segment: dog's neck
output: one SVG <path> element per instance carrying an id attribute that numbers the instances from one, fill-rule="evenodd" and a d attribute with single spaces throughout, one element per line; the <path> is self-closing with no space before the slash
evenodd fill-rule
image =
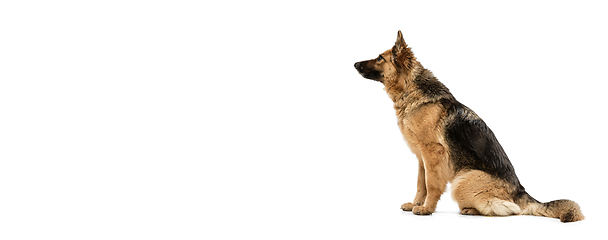
<path id="1" fill-rule="evenodd" d="M 393 75 L 384 77 L 384 85 L 385 85 L 384 89 L 387 93 L 394 103 L 397 99 L 401 98 L 405 91 L 406 84 L 405 79 L 402 75 L 396 74 Z"/>
<path id="2" fill-rule="evenodd" d="M 412 74 L 402 80 L 403 86 L 402 91 L 396 91 L 397 87 L 389 88 L 385 88 L 387 91 L 394 104 L 394 108 L 397 112 L 398 116 L 401 116 L 401 113 L 406 112 L 414 108 L 418 105 L 438 101 L 441 99 L 454 99 L 448 88 L 444 85 L 434 76 L 432 72 L 420 66 L 412 71 Z M 433 89 L 432 93 L 428 93 L 429 87 Z"/>
<path id="3" fill-rule="evenodd" d="M 407 74 L 397 74 L 390 76 L 385 76 L 385 82 L 384 80 L 385 87 L 384 89 L 387 93 L 393 102 L 396 104 L 404 99 L 411 93 L 415 91 L 416 87 L 413 83 L 416 77 L 421 74 L 424 70 L 423 66 L 419 66 L 411 70 L 411 72 Z"/>

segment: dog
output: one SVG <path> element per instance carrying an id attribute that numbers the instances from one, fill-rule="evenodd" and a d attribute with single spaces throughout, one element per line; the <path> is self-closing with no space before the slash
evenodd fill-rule
<path id="1" fill-rule="evenodd" d="M 583 215 L 578 204 L 570 200 L 558 200 L 542 203 L 531 197 L 520 183 L 509 159 L 493 133 L 481 118 L 472 110 L 456 100 L 447 87 L 436 78 L 431 71 L 423 67 L 406 44 L 399 30 L 395 45 L 374 59 L 355 63 L 354 68 L 365 78 L 380 82 L 393 102 L 398 120 L 398 125 L 408 145 L 419 161 L 418 168 L 417 191 L 413 201 L 401 205 L 402 211 L 411 211 L 417 215 L 430 215 L 435 211 L 438 201 L 449 181 L 452 185 L 452 197 L 457 203 L 463 215 L 503 216 L 516 215 L 531 215 L 557 218 L 564 222 L 571 222 L 583 220 Z"/>

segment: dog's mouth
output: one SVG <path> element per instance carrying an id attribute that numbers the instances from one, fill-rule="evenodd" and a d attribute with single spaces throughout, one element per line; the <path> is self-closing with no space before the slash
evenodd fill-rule
<path id="1" fill-rule="evenodd" d="M 365 77 L 364 78 L 380 82 L 382 83 L 382 78 L 381 76 L 377 74 L 363 73 L 359 72 L 361 76 Z"/>
<path id="2" fill-rule="evenodd" d="M 354 64 L 354 66 L 360 75 L 367 79 L 373 80 L 375 81 L 382 82 L 382 74 L 378 71 L 371 69 L 373 70 L 370 70 L 366 68 L 364 68 L 366 61 L 362 62 L 358 62 Z"/>

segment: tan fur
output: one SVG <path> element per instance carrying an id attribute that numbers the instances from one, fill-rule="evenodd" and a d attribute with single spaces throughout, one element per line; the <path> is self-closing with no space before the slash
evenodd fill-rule
<path id="1" fill-rule="evenodd" d="M 515 189 L 509 184 L 499 179 L 497 179 L 482 171 L 476 170 L 471 170 L 460 172 L 454 179 L 452 183 L 452 198 L 458 203 L 459 207 L 463 212 L 466 209 L 474 209 L 483 215 L 496 216 L 504 216 L 517 214 L 521 214 L 522 210 L 518 205 L 514 203 L 511 197 L 512 193 Z"/>
<path id="2" fill-rule="evenodd" d="M 392 57 L 391 50 L 387 50 L 381 54 L 387 61 L 383 61 L 377 64 L 379 65 L 378 69 L 380 69 L 384 72 L 385 89 L 391 98 L 392 99 L 398 98 L 403 92 L 405 88 L 405 80 L 397 70 L 397 67 L 393 65 L 391 59 Z"/>
<path id="3" fill-rule="evenodd" d="M 437 202 L 444 191 L 448 180 L 450 180 L 452 173 L 448 163 L 447 145 L 442 141 L 442 121 L 445 117 L 445 110 L 437 104 L 427 104 L 420 107 L 413 111 L 404 112 L 398 116 L 399 120 L 399 126 L 404 137 L 410 148 L 416 155 L 421 163 L 420 167 L 419 182 L 418 187 L 419 191 L 415 200 L 419 204 L 423 204 L 423 207 L 412 207 L 416 213 L 425 214 L 431 213 L 435 210 Z"/>

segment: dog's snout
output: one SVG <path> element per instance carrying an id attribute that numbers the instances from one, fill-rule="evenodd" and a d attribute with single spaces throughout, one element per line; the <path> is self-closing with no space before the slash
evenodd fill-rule
<path id="1" fill-rule="evenodd" d="M 358 69 L 359 69 L 360 65 L 360 62 L 356 62 L 354 65 L 355 68 Z"/>

